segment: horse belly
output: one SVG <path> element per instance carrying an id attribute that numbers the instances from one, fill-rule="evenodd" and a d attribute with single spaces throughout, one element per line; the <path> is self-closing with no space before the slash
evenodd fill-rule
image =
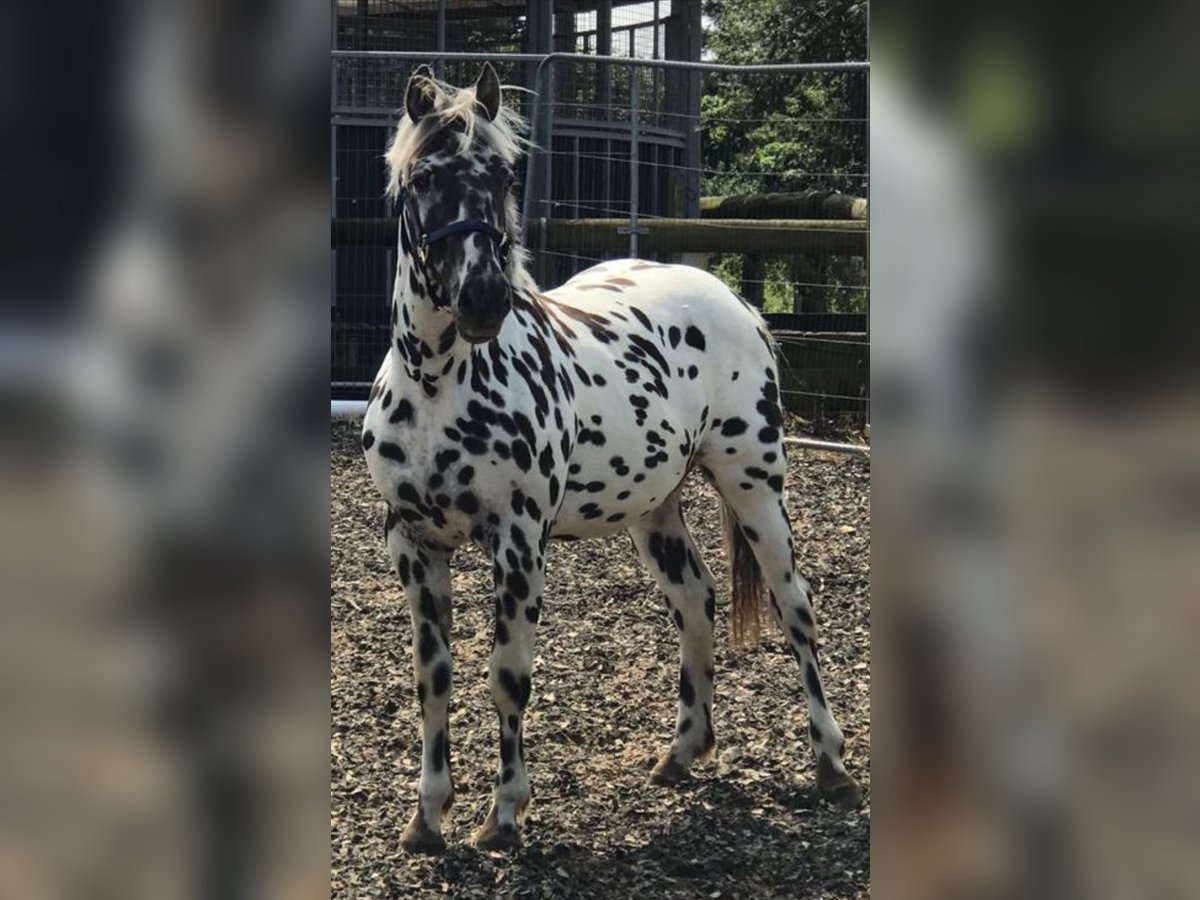
<path id="1" fill-rule="evenodd" d="M 654 410 L 655 403 L 649 411 L 658 415 L 652 420 L 642 419 L 639 427 L 635 408 L 629 407 L 608 412 L 597 427 L 585 428 L 580 435 L 570 461 L 564 501 L 550 534 L 555 537 L 591 538 L 626 529 L 659 507 L 684 479 L 694 452 L 693 440 L 694 424 L 685 422 L 664 406 Z"/>
<path id="2" fill-rule="evenodd" d="M 645 491 L 633 491 L 623 500 L 617 498 L 624 490 L 606 489 L 595 493 L 585 492 L 568 494 L 551 530 L 551 537 L 559 539 L 583 539 L 599 537 L 625 530 L 659 507 L 675 488 L 685 473 L 681 470 L 674 475 L 648 479 L 640 486 Z"/>

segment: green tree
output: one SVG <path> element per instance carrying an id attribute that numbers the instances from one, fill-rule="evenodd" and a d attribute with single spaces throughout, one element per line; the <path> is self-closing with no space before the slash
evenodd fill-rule
<path id="1" fill-rule="evenodd" d="M 778 75 L 708 76 L 700 111 L 706 172 L 703 188 L 705 194 L 760 193 L 774 191 L 837 191 L 865 196 L 868 165 L 867 78 L 864 73 L 814 73 Z M 710 23 L 704 38 L 708 57 L 721 63 L 835 62 L 867 59 L 867 2 L 863 0 L 704 0 L 704 11 Z M 768 311 L 812 310 L 856 310 L 865 308 L 865 292 L 848 288 L 865 283 L 862 260 L 834 257 L 763 260 L 728 255 L 717 268 L 730 279 L 746 277 L 747 294 L 759 280 L 768 282 L 758 294 Z M 812 288 L 813 284 L 830 284 L 830 288 Z M 787 282 L 800 282 L 793 292 Z"/>

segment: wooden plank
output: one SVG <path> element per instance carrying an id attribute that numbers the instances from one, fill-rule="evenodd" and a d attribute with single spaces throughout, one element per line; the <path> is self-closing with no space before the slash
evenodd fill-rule
<path id="1" fill-rule="evenodd" d="M 702 197 L 700 201 L 701 217 L 707 219 L 778 219 L 782 218 L 849 219 L 865 220 L 867 216 L 867 203 L 865 199 L 835 192 L 812 190 L 801 192 Z"/>

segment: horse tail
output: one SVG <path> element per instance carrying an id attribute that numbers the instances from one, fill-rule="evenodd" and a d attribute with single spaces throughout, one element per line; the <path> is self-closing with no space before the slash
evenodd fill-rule
<path id="1" fill-rule="evenodd" d="M 726 502 L 722 501 L 721 510 L 724 543 L 728 562 L 731 600 L 731 624 L 732 644 L 736 647 L 748 647 L 757 644 L 761 631 L 761 612 L 763 604 L 764 587 L 761 570 L 748 540 L 742 530 L 733 511 Z"/>

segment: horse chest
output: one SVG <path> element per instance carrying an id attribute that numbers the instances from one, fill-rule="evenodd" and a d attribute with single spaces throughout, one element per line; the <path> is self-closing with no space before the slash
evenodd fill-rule
<path id="1" fill-rule="evenodd" d="M 385 404 L 386 394 L 369 407 L 364 423 L 364 443 L 368 468 L 376 486 L 394 512 L 409 530 L 445 546 L 458 546 L 491 531 L 521 495 L 524 505 L 532 501 L 537 510 L 551 506 L 545 494 L 550 480 L 542 473 L 549 461 L 559 482 L 563 473 L 553 451 L 561 441 L 541 429 L 530 436 L 512 423 L 512 416 L 481 416 L 477 397 L 467 395 L 441 403 L 412 403 L 394 423 L 397 400 Z"/>
<path id="2" fill-rule="evenodd" d="M 481 504 L 476 492 L 475 467 L 466 460 L 461 444 L 447 436 L 445 422 L 454 421 L 453 411 L 429 404 L 418 404 L 404 398 L 385 404 L 381 400 L 370 406 L 364 421 L 364 447 L 368 469 L 375 485 L 392 510 L 411 531 L 447 546 L 458 546 L 470 538 Z"/>

